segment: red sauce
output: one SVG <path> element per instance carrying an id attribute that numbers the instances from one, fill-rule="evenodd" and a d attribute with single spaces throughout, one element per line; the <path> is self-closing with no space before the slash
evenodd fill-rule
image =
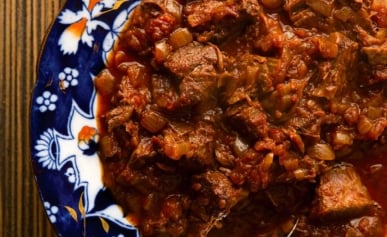
<path id="1" fill-rule="evenodd" d="M 350 161 L 357 169 L 361 177 L 364 184 L 367 188 L 372 198 L 381 205 L 384 210 L 387 210 L 387 158 L 387 146 L 372 151 L 370 151 L 369 154 L 362 154 L 362 157 L 359 159 L 357 158 Z M 387 220 L 385 220 L 385 224 L 387 225 Z"/>
<path id="2" fill-rule="evenodd" d="M 156 194 L 152 193 L 152 195 L 144 196 L 142 194 L 142 189 L 137 193 L 141 193 L 136 195 L 136 190 L 132 189 L 135 185 L 142 186 L 137 184 L 133 181 L 132 177 L 137 176 L 135 175 L 141 174 L 142 176 L 137 181 L 141 182 L 141 178 L 146 179 L 154 175 L 157 172 L 153 172 L 153 168 L 159 168 L 163 171 L 169 171 L 173 170 L 175 176 L 172 177 L 172 175 L 168 173 L 168 175 L 157 177 L 158 178 L 150 181 L 156 180 L 158 185 L 159 183 L 163 187 L 169 184 L 173 185 L 175 181 L 180 178 L 181 173 L 180 173 L 172 169 L 176 166 L 167 166 L 168 164 L 177 160 L 175 156 L 173 156 L 174 153 L 170 155 L 164 150 L 169 151 L 165 148 L 171 148 L 168 146 L 163 147 L 161 142 L 157 143 L 158 141 L 158 137 L 154 136 L 152 142 L 153 146 L 160 146 L 164 151 L 166 156 L 161 157 L 159 161 L 163 162 L 156 163 L 150 167 L 150 169 L 146 172 L 142 173 L 142 171 L 136 173 L 136 167 L 130 167 L 130 169 L 126 166 L 130 166 L 125 161 L 126 158 L 131 156 L 125 152 L 122 151 L 123 157 L 115 157 L 109 156 L 103 157 L 105 163 L 104 163 L 103 167 L 105 175 L 104 176 L 104 181 L 107 188 L 112 188 L 114 196 L 117 200 L 123 203 L 117 202 L 123 205 L 125 211 L 129 210 L 130 214 L 127 215 L 128 220 L 136 226 L 140 226 L 141 231 L 141 223 L 150 223 L 154 220 L 160 221 L 158 216 L 160 212 L 165 216 L 161 216 L 163 217 L 168 216 L 167 221 L 169 221 L 169 217 L 177 223 L 180 218 L 179 216 L 172 218 L 177 213 L 182 210 L 183 210 L 182 206 L 184 206 L 184 199 L 173 198 L 169 199 L 165 198 L 170 194 L 166 191 L 163 195 L 162 191 L 155 191 Z M 283 72 L 289 73 L 290 76 L 294 76 L 299 79 L 302 79 L 307 76 L 308 73 L 312 73 L 308 69 L 307 64 L 310 63 L 311 65 L 320 63 L 320 61 L 313 59 L 309 58 L 305 59 L 306 63 L 303 64 L 302 60 L 295 60 L 300 59 L 305 56 L 312 57 L 314 54 L 321 53 L 325 60 L 329 61 L 329 57 L 336 57 L 335 53 L 331 53 L 335 51 L 333 46 L 330 48 L 327 46 L 331 46 L 330 41 L 324 38 L 324 35 L 318 35 L 319 39 L 321 39 L 321 44 L 327 44 L 322 46 L 325 46 L 332 50 L 325 50 L 318 48 L 318 51 L 316 45 L 313 44 L 315 43 L 312 39 L 309 43 L 309 41 L 303 41 L 307 34 L 313 34 L 313 31 L 304 31 L 300 29 L 294 28 L 293 30 L 288 32 L 296 35 L 300 38 L 298 42 L 295 40 L 293 44 L 288 43 L 289 49 L 289 54 L 294 53 L 298 57 L 293 60 L 295 61 L 289 61 L 289 65 L 287 64 L 276 64 L 280 53 L 276 51 L 276 47 L 280 47 L 282 45 L 274 39 L 271 46 L 261 42 L 267 42 L 264 40 L 260 41 L 261 44 L 253 46 L 255 42 L 256 44 L 255 32 L 248 32 L 248 35 L 251 35 L 251 37 L 244 37 L 246 36 L 238 37 L 231 37 L 226 41 L 219 45 L 218 51 L 220 49 L 225 56 L 230 55 L 235 57 L 235 61 L 229 59 L 229 66 L 234 62 L 234 64 L 239 65 L 237 59 L 243 58 L 243 55 L 251 53 L 256 53 L 257 50 L 261 54 L 258 58 L 262 60 L 264 58 L 271 62 L 273 64 L 268 64 L 267 70 L 270 70 L 269 66 L 275 69 L 272 76 L 273 80 L 272 81 L 274 85 L 282 85 L 275 88 L 278 90 L 278 94 L 273 94 L 274 99 L 270 101 L 270 107 L 267 103 L 267 98 L 258 98 L 261 100 L 263 106 L 266 107 L 266 113 L 268 110 L 270 114 L 270 118 L 277 120 L 278 123 L 273 123 L 270 131 L 272 132 L 272 138 L 278 138 L 278 140 L 282 140 L 279 138 L 284 134 L 280 133 L 280 129 L 276 130 L 277 126 L 280 127 L 282 122 L 290 118 L 286 118 L 287 108 L 286 106 L 292 106 L 286 104 L 287 100 L 283 99 L 278 101 L 284 105 L 279 104 L 280 109 L 276 111 L 281 113 L 277 113 L 273 110 L 278 108 L 272 104 L 277 100 L 275 100 L 280 94 L 282 99 L 282 93 L 287 94 L 287 93 L 291 94 L 290 92 L 286 92 L 286 88 L 290 90 L 293 88 L 287 88 L 284 82 L 285 78 L 281 78 L 281 75 L 277 76 Z M 349 162 L 353 164 L 356 168 L 362 179 L 363 183 L 367 188 L 373 200 L 375 200 L 381 206 L 384 211 L 387 211 L 387 169 L 387 146 L 385 143 L 382 147 L 377 149 L 370 152 L 362 152 L 362 147 L 353 146 L 355 147 L 353 149 L 354 153 L 350 155 L 345 159 L 342 160 L 345 162 Z M 243 233 L 248 233 L 247 235 L 251 234 L 255 231 L 260 228 L 264 231 L 270 231 L 274 228 L 275 230 L 279 226 L 283 227 L 277 223 L 282 222 L 283 217 L 286 221 L 292 220 L 289 225 L 294 224 L 296 219 L 295 216 L 299 214 L 293 212 L 291 216 L 287 216 L 288 214 L 287 210 L 280 213 L 275 211 L 281 210 L 278 207 L 278 210 L 272 210 L 271 206 L 265 206 L 265 204 L 258 206 L 254 204 L 254 208 L 250 212 L 257 215 L 259 214 L 263 214 L 259 217 L 263 220 L 259 223 L 255 223 L 249 224 L 250 218 L 252 222 L 257 220 L 252 217 L 252 215 L 243 215 L 243 219 L 238 217 L 233 219 L 228 219 L 234 224 L 229 226 L 237 226 L 236 228 L 232 227 L 234 232 L 231 231 L 226 228 L 222 229 L 220 233 L 216 233 L 212 235 L 211 234 L 208 236 L 222 236 L 226 235 L 237 236 L 246 236 L 246 234 L 240 234 Z M 131 51 L 127 49 L 128 47 L 125 42 L 121 42 L 116 45 L 115 51 L 111 53 L 109 58 L 107 67 L 110 71 L 114 78 L 114 85 L 115 91 L 119 91 L 118 87 L 120 87 L 121 79 L 127 76 L 126 72 L 120 71 L 119 67 L 124 63 L 135 63 L 137 62 L 144 66 L 145 69 L 142 75 L 145 75 L 141 78 L 145 80 L 140 82 L 135 78 L 133 85 L 137 82 L 143 86 L 148 88 L 152 86 L 150 82 L 151 82 L 151 74 L 153 73 L 157 74 L 159 69 L 161 70 L 161 74 L 163 68 L 154 61 L 150 60 L 149 56 L 140 55 L 136 56 L 130 55 Z M 343 100 L 341 100 L 342 104 L 336 104 L 336 102 L 340 103 L 340 100 L 336 100 L 329 101 L 332 105 L 330 109 L 333 114 L 339 114 L 343 118 L 339 121 L 334 121 L 331 123 L 343 123 L 343 121 L 341 120 L 346 120 L 346 123 L 351 124 L 355 124 L 355 120 L 353 114 L 349 113 L 345 113 L 345 115 L 343 111 L 345 107 L 345 112 L 350 109 L 345 106 L 347 106 L 346 101 L 349 104 L 357 102 L 357 103 L 362 104 L 365 108 L 361 108 L 364 112 L 368 103 L 373 105 L 375 107 L 383 106 L 379 100 L 384 100 L 383 95 L 380 96 L 378 100 L 372 98 L 373 93 L 371 93 L 371 87 L 366 87 L 367 93 L 361 94 L 362 91 L 361 86 L 355 92 L 357 93 L 351 93 L 352 85 L 350 82 L 342 93 Z M 103 136 L 107 134 L 110 135 L 107 128 L 106 122 L 104 116 L 110 111 L 115 108 L 116 103 L 115 102 L 117 96 L 114 91 L 112 94 L 98 94 L 97 99 L 98 106 L 97 110 L 98 120 L 98 125 L 100 133 Z M 233 170 L 230 176 L 234 184 L 239 184 L 238 179 L 238 175 L 245 173 L 249 173 L 248 178 L 254 181 L 256 178 L 259 182 L 262 176 L 266 175 L 262 170 L 262 174 L 259 174 L 260 171 L 253 170 L 252 168 L 250 173 L 251 166 L 256 165 L 254 162 L 249 163 L 248 159 L 256 159 L 250 157 L 247 152 L 240 157 L 247 157 L 245 160 L 239 157 L 237 161 L 241 163 L 247 163 L 242 165 L 238 168 L 238 167 Z M 320 109 L 323 108 L 327 105 L 322 98 L 320 101 L 309 95 L 304 98 L 312 100 L 310 101 L 316 103 L 314 104 L 310 103 L 299 107 L 303 109 L 307 109 L 315 110 L 316 114 L 318 112 L 322 113 L 325 112 Z M 342 138 L 338 135 L 336 138 L 334 135 L 338 131 L 334 130 L 329 131 L 330 127 L 328 122 L 326 125 L 327 132 L 322 127 L 321 134 L 322 140 L 326 139 L 327 140 L 338 138 L 336 139 Z M 289 135 L 292 139 L 291 140 L 293 146 L 298 146 L 296 150 L 304 150 L 304 143 L 301 144 L 299 140 L 297 140 L 302 138 Z M 295 159 L 291 160 L 292 156 L 293 155 L 289 155 L 289 157 L 285 156 L 293 153 L 285 151 L 287 152 L 277 152 L 283 154 L 286 159 L 289 158 L 287 165 L 290 167 L 295 164 L 290 162 L 303 161 L 300 155 L 300 159 Z M 279 203 L 280 208 L 282 203 L 287 207 L 292 206 L 291 200 L 287 199 L 287 195 L 283 195 Z M 294 194 L 295 199 L 303 201 L 298 202 L 294 201 L 294 204 L 300 205 L 303 204 L 307 205 L 310 204 L 309 200 L 307 204 L 303 203 L 306 200 Z M 234 65 L 236 71 L 241 70 L 237 73 L 241 73 L 241 75 L 248 74 L 255 71 L 246 71 L 246 73 L 242 67 L 242 69 Z M 327 65 L 319 67 L 319 70 L 327 70 L 323 73 L 334 70 L 341 71 L 337 68 L 325 68 Z M 151 230 L 151 228 L 151 227 L 144 225 L 142 228 L 144 236 L 150 236 L 154 236 L 150 230 L 148 235 L 146 235 L 147 226 Z M 364 96 L 364 100 L 369 102 L 364 103 L 359 100 L 354 102 L 352 98 L 357 96 Z M 373 133 L 365 131 L 362 136 L 367 137 L 367 135 L 372 141 L 371 137 L 375 140 Z M 190 186 L 190 182 L 187 182 L 187 180 L 182 181 L 180 186 L 185 188 Z M 141 211 L 144 209 L 151 209 L 149 216 L 142 215 Z M 311 82 L 310 85 L 313 86 L 309 89 L 316 89 L 312 87 L 316 86 L 325 86 L 324 89 L 327 85 L 321 85 L 316 82 Z M 272 26 L 273 27 L 278 25 L 274 24 L 276 19 L 269 17 L 265 18 L 269 22 L 273 21 Z M 311 186 L 307 186 L 307 191 L 314 190 L 314 182 L 310 182 Z M 254 188 L 251 188 L 253 194 L 260 190 L 258 183 L 255 191 Z M 301 197 L 308 197 L 314 195 L 308 192 L 304 192 L 306 193 Z M 295 50 L 292 52 L 293 48 L 300 47 L 307 47 L 299 51 Z M 345 38 L 342 38 L 342 44 L 346 44 L 350 41 Z M 387 230 L 387 218 L 383 218 L 383 223 Z M 287 183 L 282 186 L 279 189 L 286 190 L 286 187 L 290 185 Z M 168 157 L 172 159 L 172 162 L 167 162 L 162 158 Z M 375 109 L 374 113 L 379 116 L 382 112 Z M 324 96 L 330 97 L 329 96 L 328 90 L 323 90 L 321 93 L 328 93 Z M 119 142 L 125 141 L 125 137 L 118 137 Z M 243 147 L 240 149 L 235 149 L 236 154 L 238 152 L 242 153 Z M 357 134 L 356 133 L 352 134 L 348 134 L 347 133 L 348 137 L 358 135 L 356 136 L 361 136 Z M 266 34 L 271 37 L 271 26 L 267 33 Z M 153 133 L 153 131 L 149 131 L 144 133 L 144 137 L 148 136 L 149 132 Z M 262 92 L 266 93 L 268 92 L 264 90 L 267 89 L 263 84 Z M 134 182 L 134 186 L 130 186 L 129 180 Z M 293 83 L 292 86 L 296 87 L 301 84 Z M 304 139 L 306 146 L 308 142 L 309 144 L 308 138 Z M 274 202 L 280 200 L 275 200 L 275 196 L 271 196 L 274 200 L 269 200 Z M 380 134 L 374 133 L 381 137 L 386 135 L 386 133 L 380 135 Z M 220 141 L 228 145 L 226 139 Z M 295 70 L 294 75 L 288 72 L 293 70 L 291 69 Z M 262 80 L 262 84 L 268 83 L 267 80 Z M 274 192 L 278 190 L 278 189 L 273 191 L 275 195 L 277 193 L 282 194 L 281 192 Z M 267 157 L 266 157 L 269 163 L 270 157 L 268 153 Z M 162 15 L 160 19 L 164 19 L 164 17 L 169 15 Z M 156 34 L 151 36 L 155 38 L 159 38 Z M 336 82 L 331 85 L 336 85 L 341 82 L 339 80 L 336 84 Z M 333 162 L 341 162 L 341 160 L 337 159 Z M 335 222 L 334 225 L 339 226 L 342 225 Z M 225 133 L 220 133 L 216 135 L 222 136 Z M 161 22 L 156 21 L 151 22 L 157 24 Z M 262 65 L 267 63 L 267 61 L 263 62 L 260 62 Z M 274 153 L 272 153 L 271 159 L 274 159 Z M 199 185 L 201 180 L 199 180 L 195 184 Z M 374 130 L 377 130 L 378 126 L 375 125 Z M 258 200 L 261 196 L 254 196 Z M 227 218 L 224 223 L 226 227 L 227 224 Z M 168 28 L 165 28 L 166 31 L 172 31 Z M 265 198 L 258 201 L 267 201 Z M 266 50 L 265 46 L 270 48 L 270 50 Z M 130 149 L 125 149 L 128 147 L 124 145 L 125 151 Z M 327 163 L 332 164 L 328 158 Z M 191 190 L 197 191 L 193 186 Z M 147 186 L 145 186 L 140 188 L 147 189 Z M 317 103 L 320 107 L 314 107 Z M 367 143 L 367 139 L 364 139 L 364 143 Z M 319 160 L 319 157 L 313 157 L 317 160 Z M 209 179 L 211 179 L 206 176 L 200 176 Z M 186 225 L 190 225 L 192 228 L 192 222 Z M 301 193 L 300 188 L 296 191 Z M 266 68 L 261 69 L 258 67 L 259 70 L 265 70 Z M 256 166 L 264 169 L 262 164 L 262 166 Z M 302 44 L 298 44 L 302 41 L 305 43 Z M 374 99 L 376 104 L 372 104 Z M 384 138 L 380 138 L 380 141 L 384 140 Z M 303 165 L 308 165 L 306 161 Z M 262 191 L 265 192 L 269 190 L 267 189 Z M 238 211 L 236 211 L 237 215 L 240 214 Z M 262 31 L 262 29 L 254 29 L 257 30 Z M 249 66 L 258 66 L 253 64 Z M 170 145 L 167 140 L 166 142 L 169 146 Z M 257 142 L 256 146 L 259 147 L 258 142 Z M 196 201 L 194 198 L 190 201 Z M 259 224 L 263 225 L 260 227 L 257 225 Z M 189 209 L 188 213 L 193 210 Z M 302 102 L 296 101 L 298 104 Z M 310 133 L 311 137 L 314 133 Z M 335 148 L 335 150 L 339 150 L 339 148 Z M 305 153 L 305 151 L 301 151 L 301 153 Z M 179 165 L 175 167 L 181 168 Z M 252 182 L 252 186 L 256 183 Z M 265 221 L 267 221 L 265 229 Z M 163 35 L 168 33 L 163 32 Z M 372 116 L 372 111 L 369 112 Z M 275 137 L 277 132 L 278 137 Z M 308 218 L 306 213 L 305 215 L 307 219 Z M 156 29 L 157 27 L 153 25 L 150 25 L 155 27 Z M 208 102 L 210 106 L 213 105 Z M 339 143 L 338 143 L 338 145 L 344 145 Z M 152 181 L 148 183 L 153 184 Z M 159 195 L 160 197 L 153 197 Z M 302 212 L 301 216 L 305 214 Z M 152 219 L 154 215 L 156 218 Z M 296 94 L 294 91 L 291 93 Z M 296 127 L 297 123 L 293 126 Z M 125 159 L 119 160 L 124 157 Z M 243 180 L 240 185 L 242 186 Z M 234 235 L 236 232 L 239 234 Z M 274 36 L 277 33 L 273 33 Z M 335 35 L 338 37 L 341 35 Z M 322 52 L 318 52 L 319 49 Z M 177 59 L 181 61 L 181 58 Z M 136 89 L 136 86 L 132 87 Z M 303 92 L 303 88 L 300 92 Z M 373 119 L 371 115 L 371 121 Z M 312 125 L 311 127 L 312 131 L 313 129 Z M 204 126 L 203 129 L 207 129 Z M 310 134 L 304 134 L 306 136 Z M 129 145 L 129 142 L 125 143 Z M 310 156 L 304 156 L 308 158 Z M 282 171 L 279 168 L 278 171 Z M 222 192 L 223 195 L 226 192 Z M 158 198 L 161 200 L 155 200 Z M 127 207 L 129 208 L 125 208 L 125 204 Z M 240 64 L 244 67 L 245 65 Z M 258 159 L 257 157 L 262 157 L 260 156 L 255 157 Z M 270 26 L 272 24 L 267 24 Z M 261 75 L 266 75 L 265 73 Z M 309 90 L 307 88 L 304 90 Z M 342 130 L 345 132 L 347 130 Z M 241 145 L 246 145 L 245 143 Z M 334 233 L 333 231 L 329 233 Z M 280 110 L 283 110 L 282 113 Z M 259 138 L 257 141 L 260 141 Z M 286 58 L 286 56 L 284 60 L 288 58 Z M 345 63 L 345 59 L 344 61 L 343 63 Z M 299 78 L 297 77 L 295 76 L 299 76 Z M 151 103 L 148 105 L 152 105 Z M 126 157 L 125 155 L 129 155 Z M 277 158 L 276 154 L 275 158 Z M 180 155 L 178 158 L 180 159 Z M 241 176 L 242 178 L 246 178 Z M 178 182 L 180 181 L 176 181 L 176 183 Z M 152 64 L 155 63 L 156 65 Z M 328 110 L 327 108 L 324 109 Z M 108 159 L 113 158 L 110 160 Z M 163 202 L 159 201 L 162 200 Z M 364 124 L 367 125 L 367 123 Z M 346 135 L 346 133 L 343 134 Z M 291 170 L 291 168 L 288 169 Z M 258 174 L 255 173 L 258 172 Z M 342 66 L 344 65 L 339 65 Z M 298 223 L 298 218 L 297 221 Z M 289 231 L 289 227 L 288 230 Z"/>

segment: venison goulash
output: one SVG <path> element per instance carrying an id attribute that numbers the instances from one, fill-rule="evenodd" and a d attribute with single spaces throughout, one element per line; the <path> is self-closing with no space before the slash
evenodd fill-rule
<path id="1" fill-rule="evenodd" d="M 100 134 L 99 153 L 103 166 L 105 185 L 130 221 L 138 227 L 142 236 L 167 237 L 181 237 L 342 236 L 386 236 L 387 180 L 387 2 L 383 0 L 142 0 L 134 10 L 110 55 L 106 66 L 95 79 L 98 101 L 98 119 Z"/>

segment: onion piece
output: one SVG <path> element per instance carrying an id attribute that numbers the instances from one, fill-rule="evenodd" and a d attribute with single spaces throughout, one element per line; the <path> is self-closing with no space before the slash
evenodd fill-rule
<path id="1" fill-rule="evenodd" d="M 249 147 L 249 145 L 238 136 L 237 136 L 233 144 L 233 150 L 236 155 L 240 157 L 243 157 L 246 153 Z"/>
<path id="2" fill-rule="evenodd" d="M 98 93 L 105 96 L 113 93 L 115 89 L 115 79 L 111 72 L 107 69 L 105 69 L 100 72 L 100 74 L 95 78 L 94 83 L 94 84 Z"/>
<path id="3" fill-rule="evenodd" d="M 170 34 L 169 40 L 168 38 L 168 43 L 175 49 L 182 47 L 192 42 L 193 41 L 193 37 L 190 31 L 186 28 L 179 28 Z"/>
<path id="4" fill-rule="evenodd" d="M 165 154 L 171 159 L 174 160 L 179 160 L 184 156 L 188 154 L 191 149 L 191 146 L 189 142 L 179 142 L 177 143 L 169 142 L 165 144 L 164 149 Z"/>
<path id="5" fill-rule="evenodd" d="M 220 72 L 224 72 L 224 64 L 223 55 L 221 51 L 215 44 L 209 43 L 209 45 L 215 49 L 217 56 L 218 60 L 217 61 L 217 68 L 219 71 Z"/>
<path id="6" fill-rule="evenodd" d="M 154 111 L 146 111 L 142 113 L 142 117 L 140 122 L 142 127 L 143 127 L 147 130 L 152 133 L 155 133 L 159 131 L 166 125 L 167 121 L 162 115 Z"/>
<path id="7" fill-rule="evenodd" d="M 262 171 L 269 171 L 273 163 L 274 159 L 274 153 L 272 152 L 268 153 L 267 153 L 263 159 L 260 164 L 260 169 L 261 167 Z"/>
<path id="8" fill-rule="evenodd" d="M 358 122 L 357 127 L 358 130 L 361 135 L 365 135 L 371 130 L 373 125 L 372 124 L 370 120 L 365 116 L 361 115 L 363 116 L 360 116 L 360 118 Z"/>
<path id="9" fill-rule="evenodd" d="M 329 144 L 322 143 L 318 143 L 308 148 L 307 153 L 312 159 L 329 161 L 335 159 L 335 154 L 332 148 Z"/>
<path id="10" fill-rule="evenodd" d="M 165 7 L 167 12 L 174 16 L 176 19 L 180 21 L 182 17 L 182 11 L 183 7 L 182 6 L 178 1 L 174 0 L 166 0 Z"/>
<path id="11" fill-rule="evenodd" d="M 172 47 L 165 41 L 167 40 L 162 40 L 157 42 L 156 41 L 153 53 L 154 54 L 154 58 L 157 63 L 163 63 L 166 59 L 172 50 Z"/>

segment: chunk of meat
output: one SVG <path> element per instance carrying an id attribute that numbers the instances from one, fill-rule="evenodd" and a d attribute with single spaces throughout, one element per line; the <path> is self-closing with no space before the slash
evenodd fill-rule
<path id="1" fill-rule="evenodd" d="M 188 74 L 192 71 L 197 67 L 201 65 L 214 65 L 217 63 L 218 59 L 217 53 L 215 48 L 211 46 L 206 46 L 195 42 L 188 45 L 181 47 L 171 54 L 169 56 L 164 63 L 164 66 L 171 72 L 178 77 L 181 78 Z"/>
<path id="2" fill-rule="evenodd" d="M 120 106 L 113 109 L 108 112 L 105 116 L 105 118 L 107 122 L 107 127 L 109 132 L 113 131 L 114 128 L 121 126 L 127 122 L 130 121 L 133 111 L 133 107 L 126 105 L 122 106 Z"/>
<path id="3" fill-rule="evenodd" d="M 236 205 L 239 201 L 248 195 L 243 191 L 234 187 L 229 179 L 222 173 L 218 171 L 207 171 L 205 173 L 193 176 L 192 185 L 196 197 L 193 201 L 191 207 L 191 213 L 192 215 L 190 221 L 191 225 L 189 228 L 189 232 L 188 236 L 192 237 L 196 236 L 205 237 L 207 234 L 219 220 L 223 219 L 229 213 L 231 208 Z"/>
<path id="4" fill-rule="evenodd" d="M 180 96 L 177 102 L 180 103 L 180 106 L 194 105 L 200 102 L 211 100 L 216 101 L 217 87 L 217 79 L 219 76 L 215 71 L 212 65 L 202 65 L 197 67 L 188 75 L 183 79 L 179 87 L 180 91 Z"/>
<path id="5" fill-rule="evenodd" d="M 347 82 L 352 80 L 357 71 L 353 69 L 352 65 L 356 63 L 359 57 L 358 52 L 359 47 L 357 43 L 351 40 L 343 34 L 339 33 L 332 34 L 339 46 L 339 50 L 338 55 L 334 62 L 324 63 L 319 67 L 319 77 L 315 79 L 320 80 L 319 86 L 313 89 L 311 93 L 313 96 L 326 98 L 328 99 L 332 99 L 336 96 L 341 95 L 346 89 Z"/>
<path id="6" fill-rule="evenodd" d="M 237 104 L 231 107 L 229 107 L 225 113 L 225 115 L 230 124 L 235 127 L 247 136 L 255 138 L 265 137 L 268 131 L 267 116 L 263 111 L 260 105 L 256 103 L 251 104 L 253 105 L 243 104 Z"/>
<path id="7" fill-rule="evenodd" d="M 294 231 L 294 236 L 303 236 L 307 237 L 312 236 L 338 236 L 371 237 L 385 237 L 384 231 L 383 222 L 381 217 L 377 215 L 374 216 L 364 216 L 343 222 L 342 220 L 339 224 L 317 224 L 309 222 L 305 216 L 299 217 L 296 227 Z"/>
<path id="8" fill-rule="evenodd" d="M 310 213 L 311 217 L 315 219 L 329 221 L 342 220 L 359 217 L 360 216 L 369 213 L 370 210 L 374 203 L 370 197 L 366 187 L 363 185 L 359 176 L 356 172 L 353 166 L 342 164 L 332 168 L 320 177 L 320 182 L 316 190 L 316 196 Z"/>
<path id="9" fill-rule="evenodd" d="M 236 33 L 241 31 L 247 23 L 256 21 L 257 16 L 260 11 L 260 7 L 257 0 L 222 1 L 216 0 L 204 1 L 192 1 L 185 6 L 184 11 L 189 26 L 195 29 L 195 31 L 199 32 L 197 38 L 199 42 L 216 41 L 225 40 L 227 37 L 232 36 Z"/>
<path id="10" fill-rule="evenodd" d="M 185 168 L 187 170 L 200 170 L 214 166 L 215 159 L 214 156 L 215 139 L 214 135 L 215 133 L 214 128 L 207 123 L 203 122 L 195 124 L 171 123 L 170 126 L 162 131 L 163 135 L 153 139 L 153 142 L 162 148 L 164 154 L 170 159 L 181 162 L 180 166 Z"/>

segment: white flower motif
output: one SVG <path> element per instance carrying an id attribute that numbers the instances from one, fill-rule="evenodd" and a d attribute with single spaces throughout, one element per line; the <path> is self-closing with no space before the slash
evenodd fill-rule
<path id="1" fill-rule="evenodd" d="M 78 84 L 78 79 L 79 73 L 77 69 L 69 68 L 71 67 L 67 67 L 61 72 L 60 72 L 58 76 L 60 83 L 62 89 L 66 89 L 70 86 L 77 86 Z"/>
<path id="2" fill-rule="evenodd" d="M 68 181 L 71 183 L 75 183 L 76 181 L 76 176 L 74 168 L 70 167 L 66 170 L 65 175 L 68 177 Z"/>
<path id="3" fill-rule="evenodd" d="M 99 26 L 106 30 L 110 30 L 110 27 L 105 22 L 95 19 L 104 13 L 103 10 L 105 8 L 115 8 L 117 0 L 98 0 L 91 1 L 87 0 L 82 0 L 83 6 L 81 10 L 77 11 L 73 11 L 69 9 L 64 9 L 58 18 L 61 24 L 69 25 L 60 36 L 58 43 L 61 48 L 61 51 L 65 54 L 75 54 L 78 50 L 79 43 L 81 42 L 85 44 L 91 48 L 95 39 L 92 35 L 92 32 Z M 125 0 L 119 0 L 118 1 L 122 2 Z"/>
<path id="4" fill-rule="evenodd" d="M 137 4 L 133 4 L 129 9 L 126 9 L 122 11 L 118 14 L 117 15 L 109 32 L 105 37 L 103 43 L 102 42 L 103 55 L 102 55 L 105 62 L 107 62 L 108 56 L 107 57 L 108 54 L 113 48 L 115 40 L 118 38 L 119 34 L 130 16 L 130 13 Z"/>
<path id="5" fill-rule="evenodd" d="M 51 129 L 47 129 L 47 130 L 41 134 L 34 147 L 37 152 L 36 156 L 39 158 L 37 162 L 41 163 L 42 167 L 44 167 L 51 170 L 57 169 L 54 155 L 53 155 L 51 150 L 52 146 L 55 142 L 55 138 L 54 131 Z"/>
<path id="6" fill-rule="evenodd" d="M 56 216 L 57 212 L 58 214 L 59 208 L 56 206 L 51 205 L 49 202 L 44 202 L 44 206 L 47 214 L 48 215 L 51 222 L 52 223 L 56 223 L 57 219 Z"/>
<path id="7" fill-rule="evenodd" d="M 36 98 L 36 102 L 39 106 L 39 110 L 43 113 L 47 111 L 54 111 L 56 108 L 55 102 L 58 100 L 58 96 L 54 94 L 53 94 L 49 91 L 44 91 L 41 96 L 40 96 Z"/>

